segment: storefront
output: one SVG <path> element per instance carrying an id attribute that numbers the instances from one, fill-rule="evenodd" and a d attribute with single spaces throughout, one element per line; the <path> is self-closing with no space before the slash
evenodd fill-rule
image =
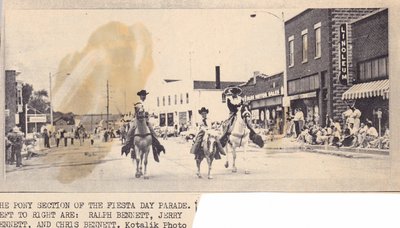
<path id="1" fill-rule="evenodd" d="M 381 129 L 381 134 L 383 134 L 386 126 L 388 126 L 389 122 L 389 79 L 385 79 L 371 82 L 361 83 L 354 85 L 348 90 L 343 94 L 342 99 L 346 101 L 350 104 L 354 104 L 355 107 L 361 111 L 360 121 L 365 123 L 367 119 L 371 121 L 377 130 Z"/>
<path id="2" fill-rule="evenodd" d="M 243 90 L 243 97 L 245 101 L 249 103 L 252 111 L 253 120 L 254 124 L 255 124 L 261 128 L 268 129 L 274 129 L 277 134 L 282 134 L 283 132 L 285 115 L 284 117 L 284 110 L 282 106 L 283 90 L 283 74 L 281 73 L 269 76 L 255 72 L 254 77 L 250 79 L 247 83 L 241 86 Z"/>

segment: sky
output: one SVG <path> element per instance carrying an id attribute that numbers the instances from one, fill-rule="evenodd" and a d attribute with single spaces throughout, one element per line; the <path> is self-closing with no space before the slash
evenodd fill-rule
<path id="1" fill-rule="evenodd" d="M 121 101 L 125 93 L 130 103 L 139 88 L 154 89 L 161 79 L 192 79 L 215 80 L 215 65 L 221 65 L 221 81 L 246 81 L 256 70 L 270 75 L 284 70 L 284 38 L 282 21 L 271 14 L 281 17 L 283 10 L 256 10 L 257 18 L 249 17 L 255 10 L 247 9 L 204 9 L 200 10 L 174 9 L 120 10 L 10 10 L 5 13 L 5 68 L 21 72 L 17 79 L 32 84 L 35 90 L 42 89 L 50 90 L 49 74 L 52 74 L 53 101 L 55 110 L 79 112 L 103 112 L 105 104 L 106 83 L 109 79 L 112 102 L 117 104 L 109 108 L 114 113 L 122 109 Z M 304 9 L 284 9 L 284 18 L 289 19 Z M 80 110 L 82 103 L 76 103 L 77 98 L 82 98 L 87 109 Z M 125 78 L 115 80 L 119 75 L 127 73 Z M 126 62 L 132 66 L 120 66 L 120 62 Z M 142 83 L 135 83 L 139 78 Z M 126 51 L 121 54 L 121 48 Z M 84 100 L 90 97 L 91 101 Z"/>

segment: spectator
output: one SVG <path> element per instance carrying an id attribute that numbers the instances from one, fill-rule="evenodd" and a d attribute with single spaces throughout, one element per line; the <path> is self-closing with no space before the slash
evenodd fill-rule
<path id="1" fill-rule="evenodd" d="M 62 134 L 62 138 L 64 138 L 64 146 L 67 147 L 67 142 L 69 135 L 69 133 L 65 130 L 63 128 Z"/>
<path id="2" fill-rule="evenodd" d="M 50 141 L 49 143 L 50 139 L 49 134 L 46 128 L 43 130 L 44 146 L 46 148 L 50 148 Z"/>
<path id="3" fill-rule="evenodd" d="M 354 106 L 352 107 L 353 111 L 352 117 L 354 120 L 354 130 L 358 130 L 360 127 L 360 123 L 361 111 Z"/>
<path id="4" fill-rule="evenodd" d="M 57 131 L 56 134 L 55 139 L 56 137 L 56 146 L 59 147 L 60 139 L 61 139 L 61 135 L 60 131 Z"/>
<path id="5" fill-rule="evenodd" d="M 71 145 L 75 144 L 74 143 L 74 141 L 75 135 L 74 128 L 72 128 L 70 133 Z"/>
<path id="6" fill-rule="evenodd" d="M 345 125 L 349 124 L 348 123 L 348 119 L 352 116 L 353 112 L 353 111 L 350 105 L 347 105 L 347 109 L 346 111 L 342 113 L 342 117 L 344 121 Z"/>
<path id="7" fill-rule="evenodd" d="M 7 136 L 8 140 L 11 142 L 12 146 L 12 158 L 15 154 L 16 160 L 16 167 L 22 167 L 22 161 L 21 152 L 23 145 L 24 141 L 24 137 L 22 132 L 21 132 L 17 126 L 15 126 L 12 131 L 13 132 L 9 132 Z"/>

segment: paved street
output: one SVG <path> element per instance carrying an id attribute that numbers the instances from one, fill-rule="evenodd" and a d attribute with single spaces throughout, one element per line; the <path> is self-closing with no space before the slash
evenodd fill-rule
<path id="1" fill-rule="evenodd" d="M 112 142 L 104 143 L 96 142 L 94 146 L 90 146 L 86 140 L 83 146 L 75 145 L 67 147 L 53 148 L 42 155 L 28 160 L 23 159 L 24 167 L 17 170 L 14 166 L 7 165 L 7 186 L 2 186 L 2 190 L 37 191 L 61 191 L 98 192 L 181 191 L 207 192 L 212 191 L 304 191 L 311 190 L 330 191 L 341 190 L 350 191 L 365 190 L 372 191 L 387 190 L 388 183 L 387 179 L 390 175 L 390 156 L 384 155 L 354 154 L 343 156 L 306 151 L 291 148 L 283 149 L 267 149 L 273 143 L 268 143 L 264 149 L 255 148 L 252 144 L 249 148 L 247 165 L 252 174 L 244 174 L 244 167 L 243 152 L 239 149 L 237 162 L 238 172 L 234 173 L 224 167 L 225 159 L 215 161 L 213 165 L 213 180 L 206 179 L 207 164 L 204 160 L 202 164 L 203 178 L 199 180 L 195 175 L 196 167 L 193 155 L 189 153 L 190 144 L 185 142 L 178 138 L 171 138 L 163 142 L 168 152 L 161 155 L 160 163 L 156 163 L 151 154 L 148 167 L 150 180 L 138 179 L 134 178 L 135 168 L 129 156 L 120 156 L 121 143 L 116 139 Z M 273 142 L 275 144 L 286 143 L 282 140 Z"/>

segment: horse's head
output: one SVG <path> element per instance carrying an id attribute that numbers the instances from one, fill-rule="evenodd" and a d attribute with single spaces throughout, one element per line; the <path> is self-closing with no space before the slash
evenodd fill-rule
<path id="1" fill-rule="evenodd" d="M 142 119 L 146 117 L 145 111 L 143 106 L 142 103 L 138 102 L 139 103 L 136 103 L 134 107 L 135 111 L 135 115 L 137 119 Z"/>
<path id="2" fill-rule="evenodd" d="M 251 118 L 251 114 L 250 107 L 248 103 L 243 103 L 240 110 L 241 114 L 241 118 L 244 120 L 248 120 L 246 119 Z"/>
<path id="3" fill-rule="evenodd" d="M 207 148 L 202 148 L 209 153 L 213 154 L 216 153 L 217 147 L 217 141 L 219 136 L 219 132 L 215 130 L 208 130 L 205 137 L 206 141 L 205 145 L 203 145 Z"/>

